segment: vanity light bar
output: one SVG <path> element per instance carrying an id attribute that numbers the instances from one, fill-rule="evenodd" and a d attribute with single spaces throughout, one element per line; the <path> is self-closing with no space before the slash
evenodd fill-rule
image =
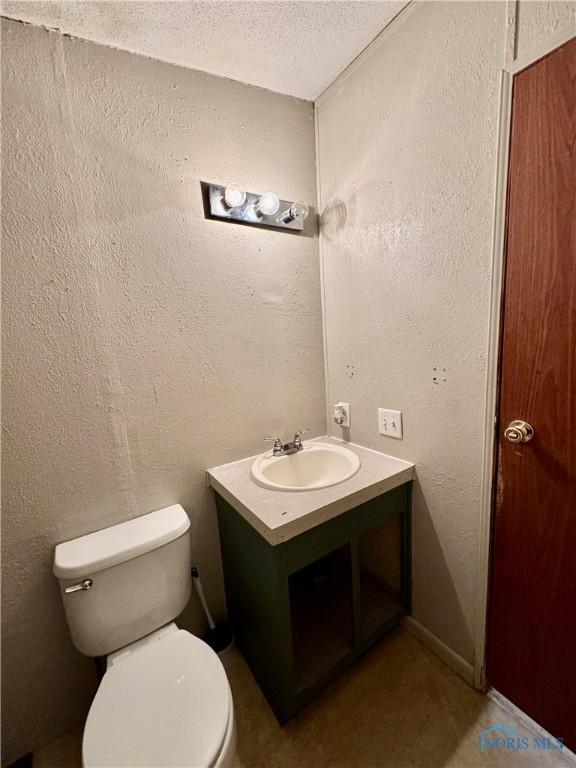
<path id="1" fill-rule="evenodd" d="M 246 192 L 239 184 L 231 184 L 226 187 L 206 182 L 201 182 L 206 218 L 218 219 L 255 226 L 274 228 L 298 232 L 303 230 L 304 222 L 310 210 L 306 203 L 281 200 L 272 192 L 266 192 L 261 194 Z"/>

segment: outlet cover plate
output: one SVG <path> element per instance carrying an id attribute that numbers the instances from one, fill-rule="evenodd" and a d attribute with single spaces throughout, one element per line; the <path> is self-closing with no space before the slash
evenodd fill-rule
<path id="1" fill-rule="evenodd" d="M 378 408 L 378 430 L 381 435 L 398 439 L 403 439 L 402 418 L 402 413 L 401 411 Z"/>
<path id="2" fill-rule="evenodd" d="M 336 419 L 337 414 L 340 413 L 343 417 L 343 421 L 338 425 L 344 428 L 350 428 L 351 424 L 350 409 L 350 404 L 343 402 L 339 402 L 334 405 L 334 418 Z"/>

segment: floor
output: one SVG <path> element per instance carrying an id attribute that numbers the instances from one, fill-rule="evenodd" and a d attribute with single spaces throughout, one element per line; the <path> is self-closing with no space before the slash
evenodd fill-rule
<path id="1" fill-rule="evenodd" d="M 402 628 L 387 637 L 283 728 L 278 725 L 243 659 L 237 650 L 232 651 L 226 664 L 233 691 L 238 729 L 238 752 L 236 768 L 473 768 L 480 766 L 563 768 L 575 764 L 565 755 L 532 749 L 532 735 L 492 701 L 471 688 Z M 34 756 L 34 768 L 81 768 L 81 731 L 73 731 L 37 751 Z M 496 724 L 516 727 L 516 736 L 529 736 L 530 748 L 524 751 L 480 752 L 479 733 Z"/>

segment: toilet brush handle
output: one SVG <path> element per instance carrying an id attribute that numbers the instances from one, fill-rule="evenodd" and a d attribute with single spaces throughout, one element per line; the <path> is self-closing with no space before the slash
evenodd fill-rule
<path id="1" fill-rule="evenodd" d="M 205 613 L 210 629 L 214 629 L 216 625 L 208 607 L 203 588 L 197 568 L 192 568 L 192 575 L 195 588 Z"/>

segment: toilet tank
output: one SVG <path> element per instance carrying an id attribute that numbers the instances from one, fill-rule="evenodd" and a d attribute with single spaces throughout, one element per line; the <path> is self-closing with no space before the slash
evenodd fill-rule
<path id="1" fill-rule="evenodd" d="M 89 656 L 103 656 L 141 638 L 173 620 L 184 608 L 189 600 L 191 588 L 191 564 L 189 534 L 190 520 L 181 505 L 174 505 L 58 545 L 55 549 L 53 572 L 59 580 L 62 599 L 73 642 L 80 652 Z"/>

